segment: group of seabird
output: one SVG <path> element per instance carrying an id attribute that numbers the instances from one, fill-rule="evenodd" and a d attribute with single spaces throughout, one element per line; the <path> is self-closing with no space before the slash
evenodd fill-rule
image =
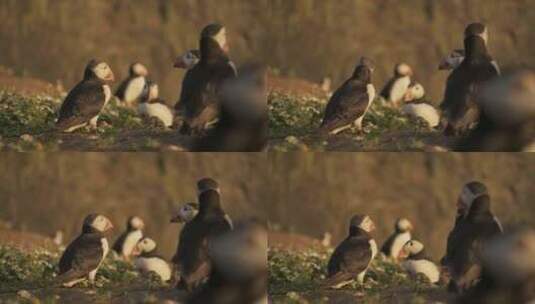
<path id="1" fill-rule="evenodd" d="M 439 70 L 452 70 L 447 82 L 443 101 L 440 107 L 441 113 L 432 105 L 425 101 L 425 88 L 412 78 L 414 74 L 412 68 L 406 63 L 398 63 L 394 70 L 394 75 L 387 83 L 379 94 L 389 105 L 400 110 L 403 114 L 421 119 L 432 128 L 442 128 L 447 136 L 458 136 L 462 138 L 453 148 L 454 150 L 479 151 L 531 151 L 535 145 L 534 121 L 535 109 L 535 72 L 527 70 L 517 71 L 505 77 L 501 77 L 501 72 L 497 63 L 490 55 L 487 48 L 489 36 L 487 25 L 472 22 L 466 29 L 464 35 L 464 50 L 455 50 L 440 63 Z M 362 131 L 362 122 L 376 96 L 376 92 L 371 80 L 374 69 L 372 61 L 367 58 L 361 58 L 353 74 L 330 98 L 320 128 L 321 133 L 335 135 L 351 128 Z"/>
<path id="2" fill-rule="evenodd" d="M 381 254 L 397 263 L 411 276 L 422 276 L 428 279 L 430 283 L 448 285 L 450 291 L 459 294 L 459 298 L 462 303 L 487 303 L 482 299 L 500 294 L 509 299 L 507 303 L 534 303 L 535 297 L 535 231 L 528 229 L 513 230 L 504 232 L 501 224 L 491 211 L 489 191 L 483 183 L 475 181 L 467 184 L 463 187 L 457 203 L 457 213 L 454 226 L 447 239 L 446 252 L 438 267 L 427 254 L 423 242 L 413 238 L 412 232 L 414 228 L 409 220 L 402 218 L 396 222 L 394 233 L 387 239 L 381 249 Z M 366 215 L 355 215 L 350 221 L 348 236 L 336 247 L 328 263 L 327 270 L 327 277 L 323 283 L 324 287 L 338 289 L 356 280 L 361 285 L 372 262 L 378 253 L 376 242 L 372 236 L 375 226 L 370 217 Z"/>
<path id="3" fill-rule="evenodd" d="M 167 106 L 166 102 L 159 97 L 158 85 L 150 79 L 147 67 L 140 63 L 131 64 L 129 75 L 120 85 L 114 95 L 126 106 L 136 106 L 140 115 L 154 120 L 168 128 L 176 127 L 182 135 L 193 135 L 200 139 L 194 143 L 192 149 L 198 151 L 261 151 L 267 143 L 267 115 L 266 68 L 259 64 L 248 64 L 238 70 L 229 57 L 229 46 L 225 27 L 219 24 L 210 24 L 202 30 L 199 43 L 199 50 L 190 50 L 176 60 L 173 67 L 187 70 L 183 82 L 179 100 L 173 109 Z M 110 85 L 115 79 L 113 72 L 107 63 L 97 60 L 91 60 L 85 70 L 83 80 L 73 88 L 63 102 L 56 125 L 58 131 L 70 133 L 88 125 L 97 129 L 99 115 L 112 97 Z"/>
<path id="4" fill-rule="evenodd" d="M 108 244 L 107 235 L 113 226 L 108 218 L 99 214 L 88 215 L 84 221 L 81 235 L 68 245 L 59 262 L 59 273 L 54 282 L 59 286 L 70 287 L 88 279 L 93 284 L 99 268 L 110 251 L 113 250 L 116 258 L 132 263 L 142 273 L 154 273 L 164 282 L 174 281 L 178 288 L 187 291 L 189 295 L 186 303 L 220 303 L 224 304 L 239 303 L 267 303 L 267 232 L 264 224 L 254 219 L 241 221 L 234 226 L 228 215 L 224 212 L 220 200 L 220 189 L 218 184 L 213 178 L 202 178 L 197 184 L 199 203 L 187 203 L 181 206 L 177 215 L 171 218 L 171 222 L 185 224 L 181 230 L 176 254 L 170 263 L 158 253 L 156 241 L 144 235 L 145 224 L 140 217 L 135 216 L 128 219 L 126 229 L 111 248 Z"/>

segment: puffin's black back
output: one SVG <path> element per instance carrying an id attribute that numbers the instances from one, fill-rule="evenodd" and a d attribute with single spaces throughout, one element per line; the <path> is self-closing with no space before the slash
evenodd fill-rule
<path id="1" fill-rule="evenodd" d="M 367 232 L 359 228 L 355 228 L 351 234 L 336 248 L 331 257 L 328 264 L 328 277 L 331 277 L 340 272 L 356 275 L 362 272 L 368 267 L 370 259 L 372 258 L 372 252 L 370 246 L 371 237 Z"/>

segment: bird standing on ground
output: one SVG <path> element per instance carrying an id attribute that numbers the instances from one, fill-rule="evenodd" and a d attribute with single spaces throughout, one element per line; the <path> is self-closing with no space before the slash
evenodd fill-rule
<path id="1" fill-rule="evenodd" d="M 399 106 L 405 97 L 412 82 L 411 78 L 413 75 L 413 70 L 408 64 L 404 63 L 400 63 L 395 66 L 394 72 L 394 76 L 390 79 L 382 90 L 380 95 L 393 105 Z"/>
<path id="2" fill-rule="evenodd" d="M 172 271 L 171 267 L 167 261 L 161 256 L 157 252 L 157 244 L 153 239 L 145 237 L 139 241 L 134 249 L 133 254 L 135 256 L 134 260 L 134 264 L 137 269 L 144 273 L 148 273 L 152 272 L 159 276 L 162 282 L 166 282 L 170 280 L 172 275 Z"/>
<path id="3" fill-rule="evenodd" d="M 394 233 L 388 238 L 381 248 L 381 252 L 386 256 L 396 261 L 398 260 L 399 254 L 403 248 L 406 243 L 412 239 L 411 231 L 414 229 L 412 224 L 407 218 L 401 218 L 396 221 Z"/>
<path id="4" fill-rule="evenodd" d="M 120 85 L 115 94 L 116 97 L 125 104 L 130 106 L 137 102 L 139 102 L 143 99 L 147 97 L 149 93 L 148 78 L 148 70 L 143 64 L 139 63 L 133 63 L 129 69 L 129 75 Z"/>
<path id="5" fill-rule="evenodd" d="M 83 80 L 79 83 L 69 92 L 62 105 L 59 112 L 59 117 L 56 123 L 56 129 L 63 132 L 70 133 L 84 127 L 89 124 L 93 129 L 97 128 L 98 119 L 101 112 L 112 96 L 109 83 L 114 81 L 114 76 L 113 72 L 107 63 L 96 60 L 91 60 L 86 67 Z"/>
<path id="6" fill-rule="evenodd" d="M 414 277 L 420 274 L 425 276 L 429 281 L 434 284 L 439 282 L 440 278 L 440 273 L 439 269 L 436 265 L 427 255 L 423 243 L 417 240 L 410 240 L 405 244 L 400 252 L 401 267 L 410 274 L 410 275 Z"/>
<path id="7" fill-rule="evenodd" d="M 126 225 L 126 230 L 119 237 L 114 244 L 112 248 L 119 256 L 128 261 L 130 258 L 134 249 L 137 244 L 143 237 L 143 230 L 145 226 L 144 222 L 140 217 L 136 216 L 132 216 L 128 218 Z"/>

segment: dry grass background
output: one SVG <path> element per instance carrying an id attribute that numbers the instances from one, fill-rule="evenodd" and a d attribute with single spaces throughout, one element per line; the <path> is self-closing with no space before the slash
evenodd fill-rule
<path id="1" fill-rule="evenodd" d="M 37 232 L 46 235 L 53 235 L 58 228 L 64 231 L 67 242 L 79 233 L 83 217 L 92 212 L 99 212 L 109 216 L 115 225 L 115 237 L 123 230 L 128 216 L 138 214 L 146 220 L 148 235 L 155 238 L 166 256 L 170 257 L 174 251 L 178 237 L 179 226 L 168 224 L 173 211 L 167 202 L 196 202 L 195 181 L 205 176 L 212 176 L 218 179 L 222 185 L 223 203 L 227 212 L 235 219 L 251 216 L 265 218 L 270 203 L 267 176 L 266 154 L 185 154 L 177 153 L 163 154 L 151 153 L 119 154 L 107 153 L 103 154 L 95 153 L 28 154 L 4 153 L 0 161 L 0 220 L 14 223 L 14 229 Z"/>
<path id="2" fill-rule="evenodd" d="M 174 56 L 196 46 L 198 33 L 205 24 L 217 20 L 228 26 L 232 45 L 232 56 L 239 64 L 254 58 L 266 62 L 283 73 L 318 81 L 325 76 L 333 77 L 335 86 L 350 73 L 358 57 L 365 54 L 378 61 L 376 83 L 379 87 L 390 74 L 394 64 L 402 60 L 414 65 L 417 77 L 429 90 L 434 101 L 441 99 L 446 74 L 436 71 L 439 59 L 454 48 L 462 47 L 462 30 L 467 23 L 480 20 L 489 24 L 492 33 L 490 45 L 493 54 L 504 67 L 523 65 L 535 66 L 535 55 L 532 51 L 535 46 L 535 0 L 450 0 L 446 1 L 426 0 L 290 0 L 152 0 L 2 0 L 0 4 L 0 64 L 13 68 L 20 75 L 31 75 L 53 81 L 62 80 L 68 88 L 79 79 L 85 64 L 91 56 L 108 60 L 118 76 L 124 77 L 130 62 L 139 61 L 146 63 L 162 87 L 164 96 L 171 103 L 176 102 L 182 73 L 171 68 Z"/>
<path id="3" fill-rule="evenodd" d="M 465 183 L 475 179 L 483 181 L 490 189 L 495 213 L 500 217 L 505 225 L 535 224 L 535 207 L 533 183 L 535 179 L 535 158 L 527 154 L 476 154 L 372 153 L 362 154 L 324 153 L 320 154 L 271 154 L 272 199 L 274 208 L 269 210 L 268 218 L 279 224 L 282 230 L 301 233 L 321 238 L 325 232 L 332 232 L 334 244 L 345 237 L 349 218 L 356 213 L 368 213 L 376 223 L 377 229 L 375 236 L 381 244 L 392 231 L 395 219 L 401 216 L 410 218 L 416 226 L 416 235 L 428 245 L 431 254 L 438 260 L 444 251 L 446 237 L 453 224 L 457 199 L 461 188 Z"/>

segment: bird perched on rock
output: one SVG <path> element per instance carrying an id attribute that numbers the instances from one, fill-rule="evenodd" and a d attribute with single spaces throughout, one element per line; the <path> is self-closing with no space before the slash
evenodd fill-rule
<path id="1" fill-rule="evenodd" d="M 201 33 L 200 44 L 200 60 L 186 75 L 183 81 L 182 90 L 179 102 L 175 107 L 178 114 L 182 115 L 183 123 L 181 133 L 186 134 L 201 134 L 207 127 L 216 122 L 219 117 L 220 97 L 219 95 L 222 84 L 229 79 L 235 78 L 237 75 L 235 68 L 231 62 L 228 55 L 229 49 L 227 39 L 226 28 L 219 24 L 212 24 L 205 27 Z"/>
<path id="2" fill-rule="evenodd" d="M 98 270 L 109 252 L 109 246 L 105 234 L 107 232 L 113 228 L 111 221 L 103 215 L 95 214 L 90 214 L 84 220 L 81 235 L 68 245 L 59 262 L 59 273 L 54 281 L 66 287 L 71 287 L 87 279 L 93 284 Z"/>
<path id="3" fill-rule="evenodd" d="M 174 119 L 174 114 L 172 109 L 168 107 L 164 100 L 159 97 L 159 88 L 157 84 L 151 81 L 148 81 L 149 93 L 146 98 L 142 98 L 138 106 L 138 111 L 141 115 L 150 119 L 155 119 L 165 127 L 169 128 L 173 125 Z"/>
<path id="4" fill-rule="evenodd" d="M 355 126 L 358 130 L 362 130 L 362 122 L 376 95 L 375 89 L 372 83 L 372 75 L 374 70 L 374 66 L 371 60 L 363 57 L 357 66 L 353 74 L 339 89 L 335 91 L 328 104 L 325 112 L 322 124 L 320 128 L 320 132 L 335 135 Z"/>
<path id="5" fill-rule="evenodd" d="M 225 213 L 222 208 L 219 193 L 214 190 L 208 190 L 200 194 L 199 201 L 199 212 L 193 220 L 185 225 L 181 232 L 178 246 L 174 261 L 181 276 L 181 283 L 188 291 L 192 291 L 204 283 L 209 276 L 212 266 L 212 262 L 208 252 L 213 238 L 232 230 L 225 217 Z"/>
<path id="6" fill-rule="evenodd" d="M 160 278 L 162 282 L 166 282 L 171 279 L 172 271 L 171 267 L 167 261 L 163 257 L 158 254 L 157 249 L 157 244 L 153 239 L 145 237 L 138 242 L 135 247 L 133 253 L 134 257 L 134 264 L 136 268 L 143 273 L 148 273 L 152 272 L 156 274 Z"/>
<path id="7" fill-rule="evenodd" d="M 126 225 L 126 230 L 119 237 L 114 244 L 112 248 L 114 252 L 124 259 L 128 261 L 132 255 L 133 250 L 137 244 L 143 237 L 143 230 L 145 226 L 144 221 L 140 217 L 136 216 L 132 216 L 128 218 Z"/>
<path id="8" fill-rule="evenodd" d="M 267 143 L 268 118 L 267 99 L 266 67 L 259 65 L 250 65 L 241 69 L 238 78 L 227 81 L 223 86 L 221 92 L 221 97 L 220 118 L 218 124 L 196 143 L 193 149 L 194 151 L 217 152 L 258 152 L 263 150 Z"/>
<path id="9" fill-rule="evenodd" d="M 408 64 L 404 63 L 400 63 L 395 66 L 394 72 L 394 76 L 387 83 L 383 89 L 380 94 L 383 98 L 389 102 L 394 105 L 399 106 L 404 99 L 412 82 L 411 78 L 413 75 L 413 70 Z"/>
<path id="10" fill-rule="evenodd" d="M 418 275 L 422 275 L 426 277 L 431 283 L 438 283 L 440 279 L 440 271 L 436 264 L 428 257 L 424 247 L 423 243 L 417 240 L 410 240 L 405 244 L 400 252 L 401 266 L 404 270 L 408 272 L 411 276 L 415 277 Z"/>
<path id="11" fill-rule="evenodd" d="M 206 285 L 191 297 L 187 303 L 191 304 L 214 303 L 227 304 L 242 303 L 246 304 L 261 303 L 267 303 L 267 283 L 268 279 L 267 262 L 267 232 L 265 226 L 257 221 L 247 221 L 238 224 L 235 230 L 226 233 L 214 239 L 212 243 L 210 257 L 211 255 L 213 265 L 210 277 Z"/>
<path id="12" fill-rule="evenodd" d="M 336 248 L 331 257 L 328 264 L 328 271 L 327 278 L 323 283 L 324 286 L 332 288 L 340 288 L 348 284 L 355 279 L 362 284 L 367 271 L 370 265 L 377 253 L 377 246 L 370 234 L 376 228 L 369 216 L 363 215 L 356 215 L 351 219 L 348 237 Z"/>
<path id="13" fill-rule="evenodd" d="M 407 218 L 401 218 L 396 221 L 394 233 L 388 238 L 381 248 L 381 252 L 386 256 L 396 261 L 398 258 L 401 251 L 406 243 L 412 239 L 411 231 L 414 229 L 412 224 Z"/>
<path id="14" fill-rule="evenodd" d="M 495 80 L 483 89 L 479 103 L 482 109 L 481 119 L 477 127 L 465 138 L 457 144 L 456 150 L 461 151 L 515 152 L 520 152 L 524 151 L 531 152 L 535 151 L 535 72 L 531 70 L 521 70 Z"/>
<path id="15" fill-rule="evenodd" d="M 492 58 L 488 52 L 486 44 L 485 35 L 481 34 L 469 35 L 465 37 L 465 47 L 466 57 L 462 62 L 460 66 L 452 72 L 447 81 L 444 99 L 441 105 L 445 120 L 447 121 L 445 132 L 448 135 L 455 135 L 464 134 L 477 125 L 480 117 L 480 107 L 478 103 L 482 86 L 499 75 Z M 470 32 L 468 28 L 466 33 Z"/>
<path id="16" fill-rule="evenodd" d="M 63 132 L 70 133 L 84 127 L 89 124 L 92 128 L 96 129 L 99 116 L 101 112 L 112 96 L 109 83 L 114 81 L 114 76 L 113 72 L 107 63 L 96 60 L 91 60 L 86 67 L 83 80 L 79 83 L 69 92 L 62 105 L 59 112 L 59 117 L 56 123 L 56 129 Z"/>
<path id="17" fill-rule="evenodd" d="M 129 69 L 129 75 L 120 85 L 115 94 L 116 97 L 127 105 L 132 105 L 137 102 L 139 102 L 143 99 L 146 99 L 149 94 L 149 90 L 148 69 L 143 64 L 139 63 L 133 63 Z"/>

